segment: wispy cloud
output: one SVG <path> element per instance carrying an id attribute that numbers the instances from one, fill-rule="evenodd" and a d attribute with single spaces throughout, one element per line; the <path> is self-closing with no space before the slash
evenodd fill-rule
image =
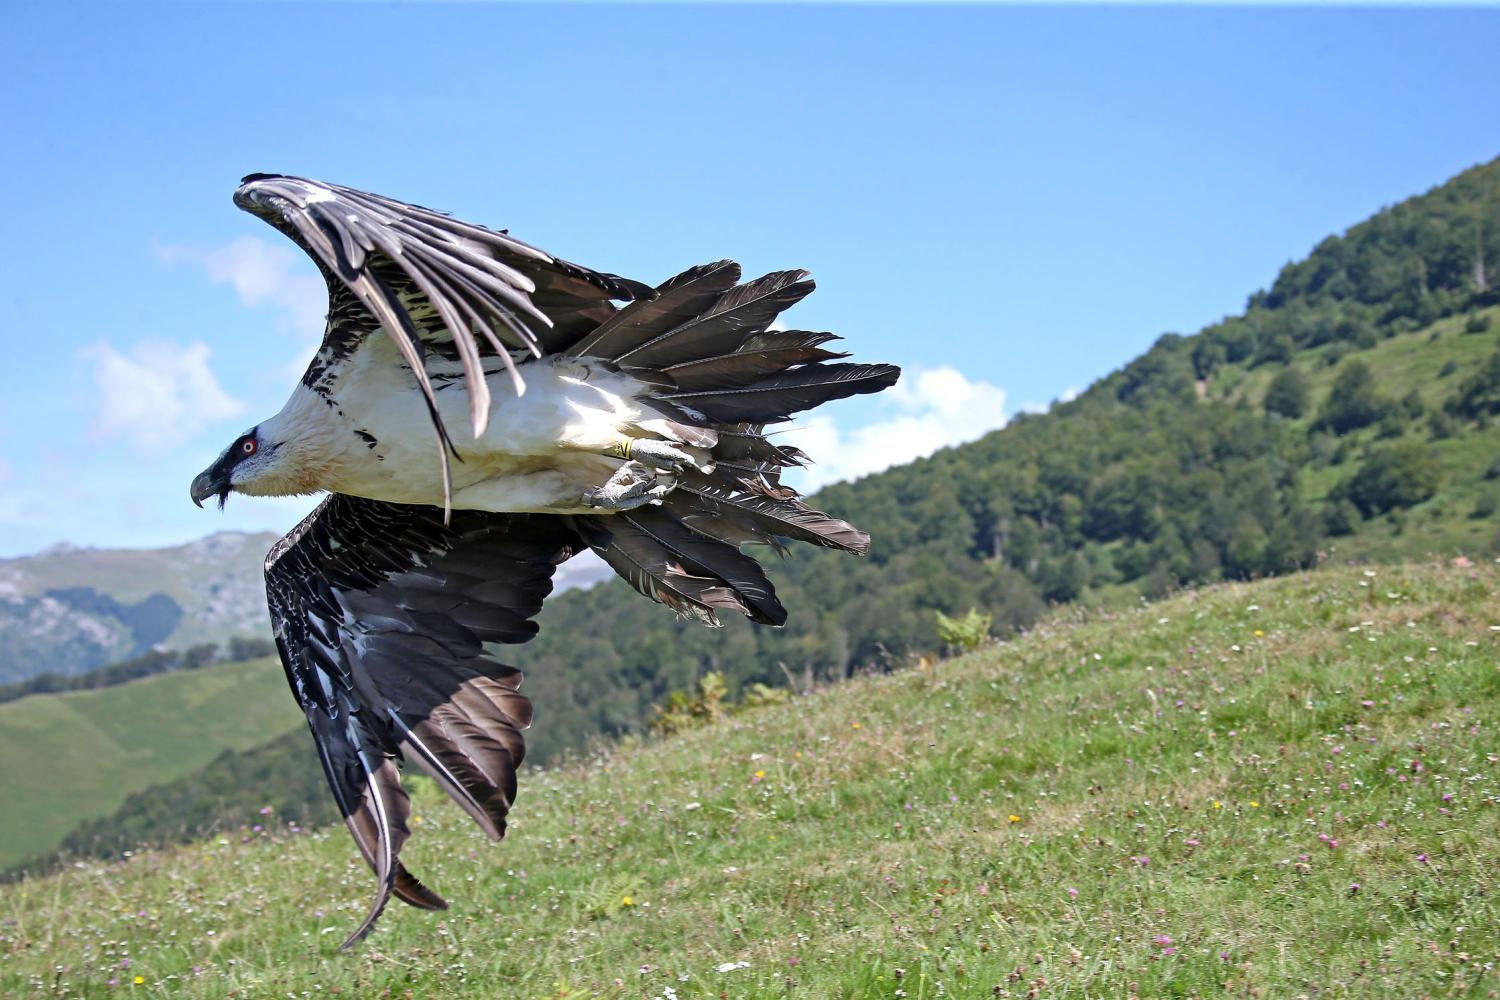
<path id="1" fill-rule="evenodd" d="M 780 443 L 790 443 L 804 449 L 817 463 L 808 469 L 789 473 L 786 480 L 801 490 L 811 491 L 832 482 L 853 479 L 931 454 L 938 449 L 968 442 L 1005 425 L 1005 390 L 988 382 L 971 380 L 950 366 L 908 372 L 883 398 L 904 412 L 851 430 L 842 428 L 828 415 L 813 416 L 775 439 Z"/>
<path id="2" fill-rule="evenodd" d="M 292 247 L 249 236 L 242 236 L 226 244 L 209 247 L 174 244 L 159 245 L 156 249 L 162 260 L 172 264 L 187 263 L 200 267 L 212 282 L 231 286 L 245 306 L 268 307 L 279 313 L 278 319 L 283 328 L 307 338 L 319 338 L 324 328 L 327 300 L 325 284 L 316 273 L 309 273 L 311 267 Z"/>
<path id="3" fill-rule="evenodd" d="M 214 423 L 240 414 L 245 407 L 222 388 L 209 365 L 210 348 L 200 340 L 185 346 L 154 340 L 134 342 L 124 353 L 105 340 L 84 348 L 80 356 L 93 365 L 96 388 L 96 408 L 90 431 L 97 442 L 124 439 L 141 452 L 154 454 L 167 451 Z"/>

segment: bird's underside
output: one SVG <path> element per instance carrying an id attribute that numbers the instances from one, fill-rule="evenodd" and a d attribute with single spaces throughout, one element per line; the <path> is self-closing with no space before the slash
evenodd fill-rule
<path id="1" fill-rule="evenodd" d="M 194 495 L 328 491 L 331 495 L 269 553 L 266 571 L 269 606 L 287 677 L 306 713 L 335 798 L 379 884 L 369 915 L 344 945 L 367 935 L 391 894 L 423 909 L 447 906 L 399 864 L 408 807 L 397 764 L 411 761 L 432 776 L 494 839 L 503 836 L 531 714 L 517 671 L 492 659 L 485 644 L 526 642 L 557 564 L 589 547 L 643 595 L 709 625 L 725 610 L 778 626 L 787 615 L 759 564 L 741 549 L 793 540 L 863 554 L 869 538 L 850 524 L 809 508 L 778 476 L 807 457 L 768 438 L 764 429 L 829 400 L 884 389 L 900 374 L 893 366 L 839 363 L 832 334 L 768 329 L 777 315 L 813 289 L 803 272 L 787 270 L 744 284 L 733 261 L 695 267 L 653 289 L 564 262 L 508 236 L 362 192 L 295 178 L 255 174 L 236 193 L 236 202 L 270 221 L 310 253 L 330 285 L 329 325 L 322 348 L 283 411 L 238 440 L 194 485 Z"/>
<path id="2" fill-rule="evenodd" d="M 687 468 L 712 473 L 717 434 L 711 427 L 683 426 L 653 407 L 662 388 L 595 360 L 552 355 L 519 362 L 515 368 L 527 389 L 519 395 L 504 370 L 486 373 L 492 408 L 485 430 L 476 436 L 466 422 L 465 386 L 440 363 L 429 364 L 438 414 L 448 428 L 453 449 L 448 504 L 453 509 L 563 514 L 630 509 L 659 500 L 676 485 L 676 474 Z M 303 465 L 317 471 L 305 487 L 403 503 L 444 506 L 445 499 L 423 397 L 385 337 L 367 339 L 349 361 L 350 371 L 323 395 L 299 385 L 285 409 L 268 424 L 296 426 L 300 437 L 321 442 Z M 372 394 L 369 387 L 383 381 L 382 391 Z"/>

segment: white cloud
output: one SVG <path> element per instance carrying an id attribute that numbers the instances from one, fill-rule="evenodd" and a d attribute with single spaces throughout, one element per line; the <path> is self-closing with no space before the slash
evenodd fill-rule
<path id="1" fill-rule="evenodd" d="M 136 341 L 125 354 L 104 340 L 85 348 L 80 355 L 95 366 L 96 411 L 91 430 L 97 442 L 124 438 L 142 452 L 159 453 L 183 442 L 211 424 L 240 414 L 245 406 L 223 390 L 209 365 L 210 349 L 200 340 L 184 346 L 153 340 Z"/>
<path id="2" fill-rule="evenodd" d="M 793 444 L 807 451 L 817 463 L 804 471 L 789 470 L 785 477 L 790 484 L 809 492 L 832 482 L 857 478 L 931 454 L 938 449 L 969 442 L 1005 425 L 1005 390 L 986 382 L 971 380 L 955 369 L 947 366 L 908 373 L 882 397 L 905 412 L 849 431 L 839 427 L 832 417 L 824 415 L 810 417 L 795 428 L 775 437 L 778 443 Z"/>
<path id="3" fill-rule="evenodd" d="M 282 327 L 305 337 L 320 338 L 324 328 L 327 303 L 326 286 L 321 278 L 292 246 L 243 235 L 224 245 L 213 247 L 162 245 L 157 248 L 160 257 L 169 263 L 191 263 L 201 268 L 213 283 L 231 285 L 244 305 L 255 307 L 269 307 L 277 311 Z"/>

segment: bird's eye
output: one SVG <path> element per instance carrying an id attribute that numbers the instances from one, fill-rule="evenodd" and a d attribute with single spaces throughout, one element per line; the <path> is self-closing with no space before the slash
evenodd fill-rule
<path id="1" fill-rule="evenodd" d="M 247 438 L 241 444 L 240 449 L 243 455 L 248 456 L 254 454 L 257 449 L 257 444 L 255 440 Z"/>

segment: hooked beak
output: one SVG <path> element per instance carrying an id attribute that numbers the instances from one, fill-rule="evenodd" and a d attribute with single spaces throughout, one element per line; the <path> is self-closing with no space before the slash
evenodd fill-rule
<path id="1" fill-rule="evenodd" d="M 202 508 L 202 500 L 218 495 L 220 510 L 224 505 L 231 488 L 227 478 L 217 475 L 214 469 L 210 468 L 197 476 L 193 481 L 190 488 L 190 496 L 196 506 Z"/>

